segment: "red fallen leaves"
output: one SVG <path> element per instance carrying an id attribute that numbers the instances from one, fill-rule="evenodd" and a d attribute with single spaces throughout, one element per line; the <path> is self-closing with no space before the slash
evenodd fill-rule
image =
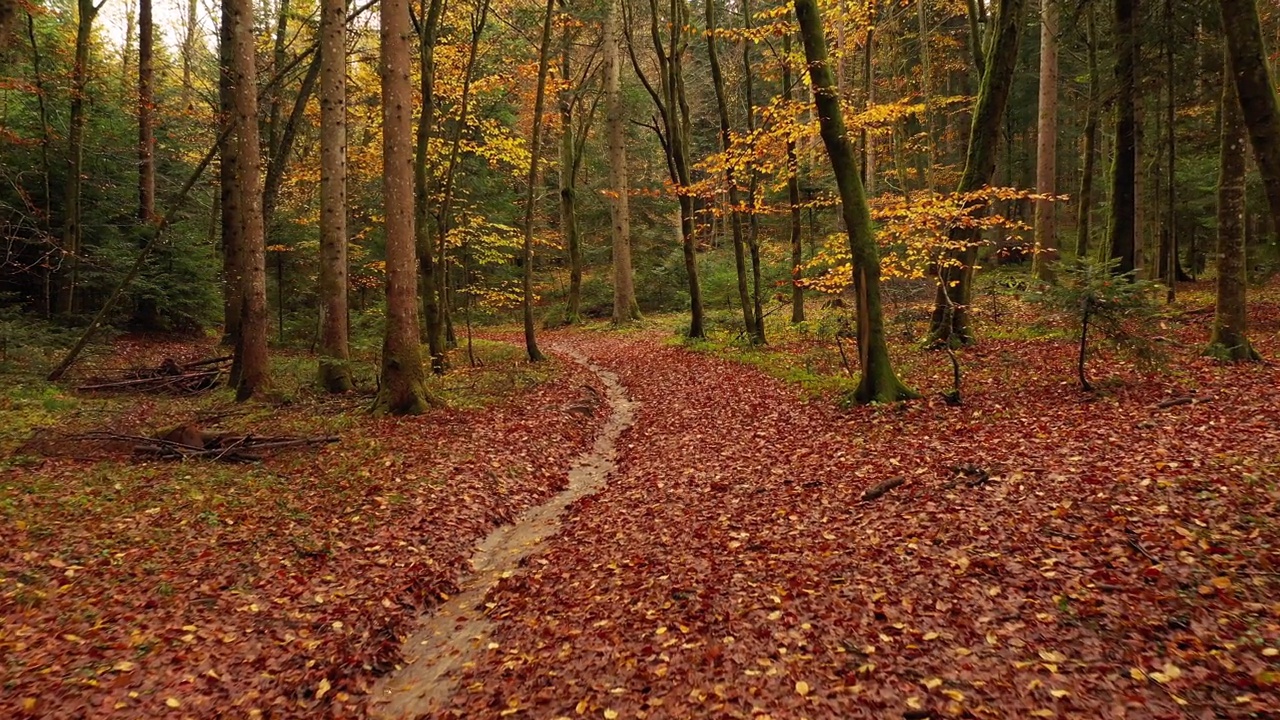
<path id="1" fill-rule="evenodd" d="M 477 537 L 563 487 L 569 460 L 590 443 L 600 418 L 564 411 L 595 378 L 574 364 L 565 362 L 554 380 L 483 411 L 437 411 L 419 418 L 374 420 L 358 415 L 340 444 L 313 455 L 280 456 L 260 467 L 189 464 L 100 464 L 64 459 L 48 460 L 36 469 L 14 468 L 0 477 L 0 707 L 0 717 L 345 717 L 356 715 L 372 676 L 398 658 L 399 643 L 420 610 L 451 591 Z M 292 422 L 285 412 L 263 421 L 275 425 Z"/>
<path id="2" fill-rule="evenodd" d="M 1280 529 L 1280 408 L 1277 367 L 1226 367 L 1191 355 L 1179 356 L 1173 377 L 1118 370 L 1127 382 L 1108 397 L 1083 396 L 1071 383 L 1071 353 L 1058 343 L 988 341 L 967 355 L 966 405 L 950 409 L 939 400 L 838 412 L 823 403 L 803 404 L 789 388 L 741 366 L 661 346 L 661 340 L 584 337 L 565 339 L 620 376 L 640 404 L 635 426 L 620 441 L 620 473 L 600 494 L 576 504 L 541 559 L 491 593 L 497 647 L 459 679 L 454 704 L 429 717 L 867 717 L 1257 717 L 1280 706 Z M 1152 404 L 1193 386 L 1215 401 L 1153 412 Z M 989 469 L 992 478 L 975 487 L 952 482 L 952 468 L 967 462 Z M 908 483 L 872 503 L 858 502 L 866 486 L 900 473 Z M 947 387 L 945 358 L 928 358 L 926 389 Z M 1257 323 L 1263 354 L 1275 354 L 1274 324 Z"/>

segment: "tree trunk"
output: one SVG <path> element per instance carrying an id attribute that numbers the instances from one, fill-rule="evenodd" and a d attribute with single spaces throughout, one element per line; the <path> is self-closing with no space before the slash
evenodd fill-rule
<path id="1" fill-rule="evenodd" d="M 240 205 L 238 195 L 238 183 L 239 167 L 236 142 L 231 135 L 226 135 L 220 144 L 219 153 L 220 157 L 219 176 L 221 243 L 223 266 L 223 293 L 224 325 L 222 345 L 237 346 L 240 333 L 242 300 L 241 289 L 241 243 L 239 236 Z M 234 92 L 232 20 L 231 0 L 222 0 L 219 30 L 219 107 L 224 123 L 231 123 L 235 113 L 233 96 Z M 232 386 L 238 384 L 238 367 L 233 367 L 229 381 Z"/>
<path id="2" fill-rule="evenodd" d="M 889 402 L 916 397 L 915 393 L 902 384 L 892 368 L 884 330 L 880 293 L 880 267 L 877 247 L 873 235 L 869 206 L 856 167 L 853 149 L 848 137 L 828 58 L 821 20 L 815 0 L 795 0 L 794 6 L 807 59 L 821 135 L 834 171 L 841 198 L 854 271 L 854 286 L 857 297 L 858 327 L 857 339 L 862 376 L 855 394 L 857 402 Z"/>
<path id="3" fill-rule="evenodd" d="M 975 192 L 988 185 L 994 173 L 1003 123 L 1017 58 L 1025 0 L 1000 0 L 987 56 L 984 61 L 985 70 L 973 113 L 965 167 L 958 188 L 959 193 Z M 936 345 L 970 344 L 975 340 L 969 322 L 968 307 L 980 233 L 979 229 L 955 228 L 949 232 L 950 245 L 963 249 L 952 251 L 940 275 L 930 329 L 930 343 Z M 983 212 L 979 207 L 972 212 Z"/>
<path id="4" fill-rule="evenodd" d="M 611 234 L 614 300 L 612 322 L 617 325 L 642 318 L 635 295 L 633 270 L 631 260 L 629 203 L 624 118 L 625 109 L 622 102 L 620 84 L 621 62 L 618 32 L 618 4 L 623 0 L 605 0 L 608 4 L 604 33 L 606 113 L 606 126 L 608 142 Z"/>
<path id="5" fill-rule="evenodd" d="M 1037 167 L 1036 192 L 1043 194 L 1056 194 L 1056 165 L 1058 86 L 1058 24 L 1059 9 L 1057 0 L 1041 0 L 1042 14 L 1041 21 L 1039 95 L 1037 134 Z M 1034 274 L 1040 279 L 1047 280 L 1052 278 L 1051 264 L 1058 259 L 1058 243 L 1056 227 L 1056 203 L 1045 198 L 1035 202 L 1035 255 L 1033 261 Z"/>
<path id="6" fill-rule="evenodd" d="M 152 113 L 154 103 L 153 82 L 153 56 L 154 38 L 152 14 L 152 0 L 140 0 L 139 11 L 138 117 L 139 190 L 139 219 L 145 223 L 152 222 L 155 212 L 155 182 L 154 137 Z"/>
<path id="7" fill-rule="evenodd" d="M 258 123 L 258 110 L 252 0 L 227 0 L 226 6 L 230 11 L 232 108 L 235 127 L 233 135 L 238 170 L 236 174 L 237 236 L 239 247 L 239 291 L 242 297 L 240 328 L 234 360 L 237 401 L 244 401 L 263 390 L 268 383 L 268 327 L 265 267 L 265 243 L 259 170 L 261 164 Z"/>
<path id="8" fill-rule="evenodd" d="M 531 362 L 539 362 L 545 358 L 537 346 L 533 307 L 533 230 L 535 201 L 541 145 L 543 111 L 545 106 L 546 84 L 549 62 L 551 37 L 555 0 L 547 0 L 540 42 L 539 66 L 532 129 L 530 165 L 527 180 L 523 225 L 522 310 L 527 355 Z"/>
<path id="9" fill-rule="evenodd" d="M 423 321 L 432 370 L 436 374 L 443 374 L 445 367 L 445 351 L 442 304 L 444 280 L 441 263 L 437 263 L 431 239 L 429 205 L 431 191 L 430 182 L 431 161 L 429 143 L 435 128 L 435 97 L 434 90 L 435 72 L 434 51 L 443 5 L 442 0 L 430 0 L 426 15 L 421 24 L 419 42 L 420 90 L 422 107 L 415 139 L 415 159 L 413 163 L 414 195 L 414 225 L 420 276 Z"/>
<path id="10" fill-rule="evenodd" d="M 271 148 L 263 192 L 264 227 L 270 228 L 288 166 L 288 162 L 298 130 L 319 78 L 321 59 L 318 52 L 310 64 L 302 80 L 290 113 L 276 133 L 276 137 Z"/>
<path id="11" fill-rule="evenodd" d="M 380 0 L 380 73 L 382 97 L 383 144 L 383 191 L 386 256 L 386 318 L 380 386 L 374 405 L 374 412 L 400 415 L 420 413 L 437 401 L 426 390 L 420 348 L 417 308 L 417 264 L 414 225 L 415 218 L 414 143 L 412 120 L 412 96 L 409 68 L 412 31 L 407 0 Z"/>
<path id="12" fill-rule="evenodd" d="M 1090 238 L 1093 203 L 1093 177 L 1095 173 L 1096 150 L 1101 99 L 1100 81 L 1097 58 L 1097 37 L 1095 5 L 1090 3 L 1086 10 L 1086 33 L 1089 85 L 1088 105 L 1083 140 L 1083 164 L 1077 210 L 1077 230 L 1076 253 L 1077 257 L 1083 257 L 1087 252 Z"/>
<path id="13" fill-rule="evenodd" d="M 199 31 L 198 0 L 187 0 L 181 47 L 181 75 L 182 81 L 181 104 L 185 111 L 193 109 L 193 97 L 194 89 L 192 80 L 194 67 L 196 62 L 197 35 Z"/>
<path id="14" fill-rule="evenodd" d="M 320 22 L 320 102 L 321 124 L 320 147 L 320 263 L 319 274 L 320 332 L 318 378 L 320 385 L 329 393 L 342 393 L 353 389 L 348 337 L 346 187 L 346 0 L 323 0 Z"/>
<path id="15" fill-rule="evenodd" d="M 1272 220 L 1272 230 L 1280 237 L 1280 107 L 1272 80 L 1267 51 L 1262 38 L 1257 5 L 1255 0 L 1219 0 L 1227 46 L 1230 54 L 1232 71 L 1254 155 L 1262 178 Z"/>
<path id="16" fill-rule="evenodd" d="M 761 343 L 766 342 L 765 319 L 762 305 L 763 301 L 762 272 L 759 236 L 760 220 L 756 205 L 759 182 L 758 174 L 753 163 L 749 172 L 748 192 L 746 201 L 749 227 L 747 240 L 752 268 L 752 297 L 756 339 Z M 744 25 L 748 35 L 743 39 L 744 90 L 746 109 L 746 124 L 748 136 L 753 136 L 755 131 L 754 73 L 751 56 L 753 21 L 750 0 L 743 0 Z"/>
<path id="17" fill-rule="evenodd" d="M 1111 174 L 1112 192 L 1108 232 L 1111 257 L 1118 259 L 1117 273 L 1134 272 L 1137 262 L 1137 195 L 1135 185 L 1137 180 L 1136 64 L 1137 44 L 1135 18 L 1137 0 L 1114 0 L 1115 18 L 1115 151 Z"/>
<path id="18" fill-rule="evenodd" d="M 83 148 L 86 122 L 85 109 L 93 23 L 99 8 L 90 0 L 77 0 L 78 19 L 72 72 L 67 142 L 67 175 L 64 198 L 64 215 L 62 233 L 62 270 L 59 285 L 57 308 L 61 314 L 70 314 L 75 310 L 80 258 L 82 251 L 81 204 L 81 192 L 83 168 Z"/>
<path id="19" fill-rule="evenodd" d="M 799 181 L 799 167 L 795 140 L 789 136 L 786 145 L 786 151 L 788 168 L 787 183 L 790 221 L 789 226 L 790 236 L 792 292 L 792 306 L 791 323 L 805 322 L 804 292 L 800 282 L 803 278 L 801 267 L 803 263 L 802 224 Z M 789 32 L 783 35 L 783 54 L 782 81 L 784 98 L 789 104 L 793 99 L 793 92 L 790 62 L 791 52 L 791 36 Z"/>
<path id="20" fill-rule="evenodd" d="M 1245 157 L 1246 131 L 1236 84 L 1232 77 L 1232 62 L 1229 52 L 1225 58 L 1220 109 L 1221 125 L 1220 170 L 1218 185 L 1218 253 L 1216 311 L 1208 353 L 1235 361 L 1258 361 L 1260 357 L 1249 341 L 1246 332 L 1246 279 L 1244 219 L 1246 162 Z"/>
<path id="21" fill-rule="evenodd" d="M 574 91 L 570 82 L 572 43 L 571 23 L 566 0 L 559 0 L 562 15 L 560 80 L 562 84 L 558 97 L 562 128 L 560 150 L 559 185 L 561 228 L 569 258 L 570 278 L 565 319 L 565 324 L 578 324 L 581 320 L 581 292 L 583 265 L 576 215 L 576 186 L 575 140 L 573 122 Z"/>
<path id="22" fill-rule="evenodd" d="M 732 164 L 726 161 L 724 173 L 730 205 L 730 219 L 734 253 L 738 295 L 744 322 L 743 332 L 754 343 L 761 342 L 757 330 L 749 291 L 746 264 L 746 254 L 741 213 L 741 199 Z M 708 55 L 719 120 L 719 137 L 722 151 L 727 156 L 731 148 L 730 123 L 722 70 L 720 66 L 715 36 L 716 29 L 715 2 L 704 2 L 706 26 L 705 34 L 707 39 Z"/>

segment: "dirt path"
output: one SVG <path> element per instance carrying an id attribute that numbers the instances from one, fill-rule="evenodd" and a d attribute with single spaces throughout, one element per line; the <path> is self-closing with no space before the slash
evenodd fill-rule
<path id="1" fill-rule="evenodd" d="M 527 510 L 514 523 L 497 528 L 478 545 L 471 559 L 473 574 L 459 582 L 460 592 L 436 608 L 404 645 L 405 666 L 382 679 L 371 694 L 370 715 L 388 719 L 411 718 L 443 708 L 457 692 L 457 670 L 471 666 L 483 652 L 497 648 L 491 641 L 492 627 L 485 610 L 487 595 L 501 580 L 519 575 L 526 559 L 560 528 L 562 515 L 571 503 L 599 489 L 616 469 L 616 445 L 621 434 L 633 424 L 634 406 L 615 374 L 592 364 L 583 354 L 570 348 L 565 354 L 594 372 L 605 385 L 610 415 L 591 448 L 572 463 L 568 487 L 547 502 Z"/>

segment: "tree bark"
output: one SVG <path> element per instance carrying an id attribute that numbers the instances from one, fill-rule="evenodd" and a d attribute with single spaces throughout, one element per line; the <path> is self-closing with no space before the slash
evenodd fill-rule
<path id="1" fill-rule="evenodd" d="M 154 103 L 153 80 L 153 57 L 154 39 L 152 12 L 152 0 L 140 0 L 139 11 L 138 117 L 139 190 L 139 219 L 145 223 L 151 222 L 155 213 L 155 186 L 154 135 L 152 113 Z"/>
<path id="2" fill-rule="evenodd" d="M 857 172 L 852 145 L 849 140 L 828 58 L 822 24 L 816 0 L 795 0 L 794 5 L 807 60 L 821 136 L 834 171 L 841 198 L 853 266 L 855 292 L 857 296 L 858 324 L 857 336 L 862 377 L 855 392 L 857 402 L 892 402 L 917 396 L 897 378 L 891 364 L 884 329 L 880 293 L 880 265 L 866 196 Z"/>
<path id="3" fill-rule="evenodd" d="M 374 405 L 374 412 L 400 415 L 420 413 L 437 401 L 426 390 L 420 348 L 417 309 L 417 263 L 414 224 L 415 219 L 414 144 L 412 121 L 412 97 L 410 77 L 410 45 L 413 34 L 406 0 L 380 0 L 380 72 L 382 99 L 383 143 L 383 190 L 386 257 L 386 295 L 387 309 L 380 386 Z"/>
<path id="4" fill-rule="evenodd" d="M 1214 324 L 1207 353 L 1236 361 L 1257 361 L 1261 359 L 1247 337 L 1246 326 L 1247 309 L 1244 218 L 1246 161 L 1245 156 L 1246 131 L 1229 52 L 1225 58 L 1220 109 L 1221 123 L 1220 172 L 1218 183 L 1217 290 Z"/>
<path id="5" fill-rule="evenodd" d="M 1017 58 L 1025 0 L 1000 0 L 987 56 L 984 62 L 985 70 L 973 113 L 965 167 L 958 188 L 959 193 L 975 192 L 988 185 L 994 174 L 1000 138 Z M 975 340 L 969 322 L 968 306 L 970 299 L 973 273 L 980 238 L 978 229 L 956 228 L 948 232 L 951 246 L 964 248 L 951 251 L 949 261 L 940 274 L 929 336 L 932 345 L 970 344 Z M 972 212 L 983 212 L 980 207 Z"/>
<path id="6" fill-rule="evenodd" d="M 268 381 L 268 332 L 265 271 L 265 242 L 259 169 L 261 165 L 252 0 L 227 0 L 226 7 L 230 10 L 231 60 L 231 96 L 235 129 L 233 136 L 238 171 L 236 175 L 237 235 L 240 250 L 239 291 L 242 297 L 240 329 L 233 363 L 237 401 L 245 401 L 266 388 Z"/>
<path id="7" fill-rule="evenodd" d="M 737 282 L 738 297 L 743 317 L 743 332 L 754 344 L 761 341 L 757 331 L 748 285 L 745 244 L 741 213 L 741 198 L 731 161 L 726 163 L 724 172 L 730 208 L 730 218 Z M 715 2 L 704 2 L 708 56 L 719 121 L 719 136 L 721 148 L 727 157 L 731 148 L 731 130 L 722 70 L 720 65 L 716 40 Z"/>
<path id="8" fill-rule="evenodd" d="M 1272 220 L 1272 230 L 1280 237 L 1280 106 L 1273 83 L 1267 50 L 1263 42 L 1256 0 L 1219 0 L 1227 47 L 1230 54 L 1232 71 L 1255 159 L 1261 175 Z"/>
<path id="9" fill-rule="evenodd" d="M 219 154 L 220 232 L 223 266 L 222 274 L 224 321 L 222 345 L 236 346 L 240 333 L 242 297 L 240 290 L 241 270 L 241 246 L 238 223 L 239 215 L 238 184 L 239 166 L 236 143 L 230 134 L 220 143 Z M 222 0 L 219 29 L 219 107 L 224 123 L 231 124 L 235 115 L 233 96 L 233 52 L 231 0 Z M 233 373 L 229 380 L 232 385 L 238 384 L 237 369 L 233 367 Z"/>
<path id="10" fill-rule="evenodd" d="M 1056 162 L 1058 91 L 1058 21 L 1059 9 L 1057 0 L 1041 0 L 1040 72 L 1037 135 L 1037 167 L 1036 192 L 1042 194 L 1056 194 Z M 1033 259 L 1033 271 L 1038 278 L 1048 280 L 1052 278 L 1051 264 L 1058 259 L 1058 243 L 1056 225 L 1056 202 L 1045 199 L 1035 201 L 1035 255 Z"/>
<path id="11" fill-rule="evenodd" d="M 538 362 L 545 359 L 537 345 L 533 308 L 533 230 L 536 189 L 541 148 L 542 122 L 545 103 L 546 88 L 555 0 L 547 0 L 540 42 L 539 64 L 532 129 L 530 165 L 527 180 L 523 225 L 522 307 L 525 343 L 528 357 L 531 362 Z"/>
<path id="12" fill-rule="evenodd" d="M 1137 194 L 1135 186 L 1137 179 L 1136 65 L 1137 43 L 1135 19 L 1137 0 L 1114 0 L 1115 18 L 1115 152 L 1111 173 L 1112 192 L 1108 232 L 1111 257 L 1118 259 L 1117 272 L 1122 274 L 1135 271 L 1137 262 Z"/>
<path id="13" fill-rule="evenodd" d="M 413 165 L 414 193 L 414 223 L 421 287 L 424 328 L 432 370 L 436 374 L 443 374 L 445 367 L 445 351 L 442 304 L 443 290 L 442 263 L 437 263 L 431 239 L 429 206 L 431 161 L 429 144 L 435 129 L 435 70 L 434 51 L 443 5 L 442 0 L 430 0 L 427 12 L 421 23 L 419 41 L 420 89 L 422 107 L 415 136 L 415 159 Z"/>
<path id="14" fill-rule="evenodd" d="M 752 274 L 752 297 L 756 339 L 760 343 L 766 343 L 764 310 L 762 306 L 763 300 L 762 271 L 759 236 L 760 219 L 756 204 L 759 185 L 758 173 L 753 163 L 750 169 L 746 203 L 748 219 L 747 245 L 750 252 Z M 743 81 L 746 109 L 746 126 L 748 136 L 754 136 L 755 129 L 754 73 L 751 54 L 753 22 L 750 0 L 742 0 L 744 23 L 747 34 L 743 41 Z"/>
<path id="15" fill-rule="evenodd" d="M 574 91 L 570 82 L 572 43 L 571 24 L 567 0 L 559 0 L 562 17 L 560 79 L 562 85 L 558 97 L 561 125 L 559 181 L 559 190 L 561 229 L 568 254 L 570 267 L 570 278 L 565 319 L 566 324 L 578 324 L 581 320 L 581 292 L 583 265 L 576 215 L 576 148 L 573 121 Z"/>
<path id="16" fill-rule="evenodd" d="M 1086 33 L 1088 72 L 1088 103 L 1083 142 L 1083 163 L 1077 209 L 1077 227 L 1076 256 L 1083 257 L 1087 252 L 1090 238 L 1093 203 L 1093 190 L 1101 97 L 1100 82 L 1097 57 L 1097 37 L 1095 4 L 1090 3 L 1086 10 Z"/>
<path id="17" fill-rule="evenodd" d="M 77 0 L 78 18 L 71 83 L 67 143 L 67 177 L 64 196 L 64 215 L 62 231 L 62 270 L 59 285 L 57 308 L 61 314 L 71 314 L 76 304 L 76 287 L 79 281 L 79 267 L 82 250 L 81 197 L 83 166 L 83 150 L 86 121 L 85 110 L 93 24 L 100 6 L 95 6 L 91 0 Z"/>
<path id="18" fill-rule="evenodd" d="M 624 120 L 625 109 L 622 102 L 620 81 L 621 63 L 618 33 L 618 4 L 623 0 L 605 0 L 608 4 L 603 38 L 606 69 L 606 124 L 609 164 L 609 206 L 611 226 L 613 283 L 613 323 L 617 325 L 640 319 L 641 314 L 636 300 L 631 255 L 629 199 Z"/>
<path id="19" fill-rule="evenodd" d="M 803 278 L 801 267 L 803 262 L 802 227 L 799 180 L 799 167 L 795 140 L 789 136 L 786 143 L 788 200 L 790 220 L 789 224 L 791 257 L 792 301 L 791 323 L 805 322 L 804 291 L 800 282 Z M 783 52 L 782 81 L 784 98 L 789 104 L 793 99 L 793 93 L 791 69 L 789 59 L 791 55 L 791 34 L 786 32 L 783 36 Z"/>
<path id="20" fill-rule="evenodd" d="M 320 103 L 321 123 L 320 146 L 320 265 L 319 272 L 320 330 L 318 382 L 329 393 L 343 393 L 353 389 L 348 334 L 346 188 L 346 0 L 323 0 L 320 21 Z"/>

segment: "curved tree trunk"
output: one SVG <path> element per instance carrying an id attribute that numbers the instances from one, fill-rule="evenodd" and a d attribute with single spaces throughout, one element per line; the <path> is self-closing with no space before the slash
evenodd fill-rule
<path id="1" fill-rule="evenodd" d="M 1218 186 L 1218 256 L 1216 312 L 1208 352 L 1236 361 L 1258 361 L 1260 357 L 1250 344 L 1246 331 L 1246 277 L 1244 221 L 1245 199 L 1245 126 L 1234 80 L 1232 76 L 1230 54 L 1224 60 L 1223 88 L 1220 108 L 1221 122 L 1220 171 Z"/>
<path id="2" fill-rule="evenodd" d="M 382 0 L 380 11 L 380 69 L 382 95 L 383 145 L 383 191 L 386 258 L 386 321 L 379 392 L 374 404 L 375 412 L 395 414 L 419 414 L 436 401 L 427 391 L 424 382 L 417 313 L 417 263 L 414 227 L 414 141 L 412 123 L 412 96 L 409 72 L 412 31 L 407 0 Z"/>
<path id="3" fill-rule="evenodd" d="M 828 58 L 821 20 L 815 0 L 795 0 L 794 6 L 807 59 L 821 135 L 837 180 L 853 265 L 855 291 L 857 296 L 858 330 L 857 336 L 862 376 L 854 397 L 858 402 L 889 402 L 916 397 L 897 377 L 891 365 L 884 329 L 880 293 L 878 250 L 874 240 L 869 207 L 862 183 L 858 176 L 852 145 L 849 140 Z"/>
<path id="4" fill-rule="evenodd" d="M 1056 194 L 1056 165 L 1058 86 L 1058 21 L 1059 9 L 1057 0 L 1041 0 L 1040 72 L 1037 135 L 1037 167 L 1036 192 L 1042 194 Z M 1056 227 L 1056 204 L 1050 200 L 1042 199 L 1035 202 L 1035 255 L 1033 259 L 1033 270 L 1037 277 L 1047 280 L 1052 277 L 1051 266 L 1058 258 L 1058 243 Z"/>
<path id="5" fill-rule="evenodd" d="M 1230 55 L 1232 72 L 1254 154 L 1262 179 L 1272 219 L 1272 229 L 1280 236 L 1280 109 L 1268 62 L 1269 57 L 1262 36 L 1256 0 L 1219 0 L 1227 47 Z"/>
<path id="6" fill-rule="evenodd" d="M 346 17 L 345 0 L 323 0 L 320 23 L 320 101 L 321 123 L 320 148 L 320 266 L 319 271 L 320 331 L 318 381 L 330 393 L 341 393 L 353 389 L 348 338 L 347 295 L 346 158 Z"/>
<path id="7" fill-rule="evenodd" d="M 612 321 L 616 325 L 641 318 L 635 294 L 630 242 L 630 222 L 625 139 L 624 114 L 620 86 L 621 62 L 618 33 L 618 3 L 622 0 L 605 0 L 608 4 L 603 38 L 605 58 L 606 127 L 608 142 L 611 234 L 614 301 Z"/>
<path id="8" fill-rule="evenodd" d="M 991 35 L 989 51 L 984 62 L 985 70 L 974 109 L 965 167 L 958 189 L 960 193 L 975 192 L 989 184 L 994 173 L 1003 123 L 1017 58 L 1025 0 L 1000 0 Z M 950 244 L 964 249 L 952 252 L 940 275 L 930 329 L 930 343 L 936 345 L 969 344 L 974 341 L 968 311 L 973 273 L 980 238 L 978 229 L 956 228 L 949 232 Z"/>

